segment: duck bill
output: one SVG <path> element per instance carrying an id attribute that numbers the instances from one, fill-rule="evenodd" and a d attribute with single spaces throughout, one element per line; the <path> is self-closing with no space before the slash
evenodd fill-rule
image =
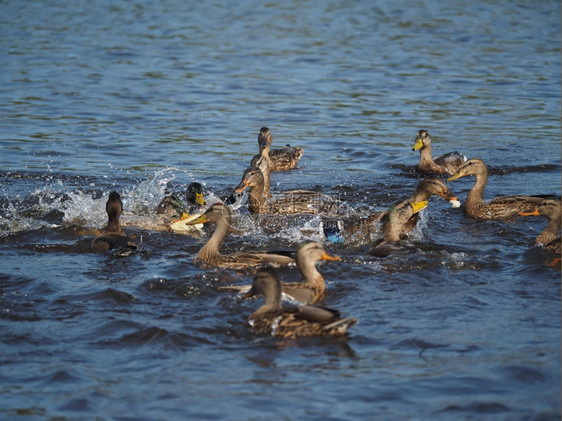
<path id="1" fill-rule="evenodd" d="M 208 222 L 208 221 L 204 214 L 192 220 L 185 223 L 186 225 L 190 225 L 203 224 Z"/>
<path id="2" fill-rule="evenodd" d="M 204 198 L 202 193 L 196 193 L 195 196 L 195 201 L 197 204 L 203 206 L 208 204 Z"/>
<path id="3" fill-rule="evenodd" d="M 539 216 L 540 214 L 538 208 L 539 207 L 535 207 L 534 211 L 530 212 L 519 212 L 518 215 L 521 216 Z"/>
<path id="4" fill-rule="evenodd" d="M 336 261 L 340 261 L 342 259 L 338 256 L 333 256 L 328 254 L 324 252 L 322 255 L 321 259 L 324 260 Z"/>
<path id="5" fill-rule="evenodd" d="M 412 149 L 412 151 L 416 151 L 421 149 L 424 145 L 423 144 L 423 140 L 421 138 L 417 138 L 415 141 L 415 143 Z"/>
<path id="6" fill-rule="evenodd" d="M 463 174 L 460 170 L 452 176 L 446 179 L 447 182 L 453 181 L 465 176 L 467 174 Z"/>
<path id="7" fill-rule="evenodd" d="M 414 213 L 416 213 L 422 210 L 427 207 L 428 201 L 422 201 L 418 202 L 410 203 L 411 207 L 412 206 Z"/>
<path id="8" fill-rule="evenodd" d="M 235 193 L 240 193 L 244 191 L 245 189 L 249 187 L 249 182 L 247 179 L 243 179 L 235 190 L 234 189 Z"/>

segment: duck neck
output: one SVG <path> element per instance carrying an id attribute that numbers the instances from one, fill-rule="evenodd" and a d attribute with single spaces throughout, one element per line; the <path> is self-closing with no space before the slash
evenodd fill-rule
<path id="1" fill-rule="evenodd" d="M 473 187 L 469 193 L 466 201 L 467 206 L 480 205 L 484 203 L 483 194 L 485 188 L 487 183 L 488 176 L 486 170 L 480 172 L 475 175 L 475 183 Z"/>
<path id="2" fill-rule="evenodd" d="M 107 226 L 104 231 L 106 233 L 124 235 L 124 234 L 120 226 L 119 219 L 119 217 L 115 218 L 110 217 Z"/>
<path id="3" fill-rule="evenodd" d="M 211 237 L 198 253 L 197 257 L 203 261 L 208 261 L 212 260 L 218 256 L 220 256 L 220 249 L 228 233 L 230 225 L 230 216 L 225 216 L 217 221 L 215 231 Z"/>
<path id="4" fill-rule="evenodd" d="M 282 310 L 281 294 L 274 294 L 265 296 L 264 303 L 261 307 L 252 314 L 251 319 L 261 315 L 265 313 L 278 311 Z"/>
<path id="5" fill-rule="evenodd" d="M 540 244 L 547 245 L 557 239 L 561 228 L 561 221 L 559 217 L 555 217 L 551 219 L 550 218 L 549 222 L 543 231 L 539 235 L 536 240 L 536 245 Z"/>
<path id="6" fill-rule="evenodd" d="M 426 145 L 420 149 L 420 162 L 426 163 L 433 163 L 432 156 L 432 149 L 431 144 L 427 145 Z"/>
<path id="7" fill-rule="evenodd" d="M 258 183 L 250 187 L 249 203 L 248 208 L 251 214 L 259 214 L 265 212 L 265 203 L 266 197 L 264 194 L 264 182 Z"/>
<path id="8" fill-rule="evenodd" d="M 297 267 L 301 275 L 303 282 L 307 284 L 316 285 L 320 285 L 324 284 L 324 279 L 320 272 L 317 269 L 315 265 L 316 261 L 303 258 L 297 254 L 296 261 Z"/>

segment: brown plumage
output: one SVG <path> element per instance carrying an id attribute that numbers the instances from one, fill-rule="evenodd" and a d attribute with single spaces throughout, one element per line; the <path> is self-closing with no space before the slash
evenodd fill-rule
<path id="1" fill-rule="evenodd" d="M 326 287 L 324 278 L 314 265 L 321 260 L 325 260 L 340 261 L 339 257 L 329 255 L 319 243 L 315 242 L 308 242 L 303 245 L 297 250 L 295 258 L 296 264 L 302 279 L 300 282 L 282 282 L 282 292 L 290 298 L 303 304 L 316 304 L 323 300 Z M 251 285 L 234 285 L 230 286 L 219 287 L 218 290 L 235 291 L 244 293 L 251 289 Z"/>
<path id="2" fill-rule="evenodd" d="M 448 175 L 454 174 L 462 165 L 466 161 L 466 157 L 458 152 L 451 152 L 432 159 L 431 138 L 429 132 L 426 130 L 419 130 L 417 133 L 415 143 L 412 149 L 413 151 L 420 150 L 420 161 L 417 166 L 417 170 L 421 172 Z"/>
<path id="3" fill-rule="evenodd" d="M 560 256 L 561 252 L 561 239 L 560 235 L 561 225 L 561 202 L 557 199 L 545 199 L 540 201 L 532 212 L 520 212 L 521 216 L 541 215 L 547 217 L 549 221 L 546 227 L 537 237 L 535 243 L 536 246 L 541 247 Z"/>
<path id="4" fill-rule="evenodd" d="M 123 206 L 121 198 L 118 192 L 112 190 L 106 203 L 106 211 L 108 215 L 108 225 L 101 231 L 101 236 L 93 240 L 90 245 L 91 250 L 95 252 L 103 252 L 115 249 L 118 249 L 118 253 L 122 255 L 130 254 L 136 249 L 136 245 L 128 239 L 125 232 L 121 228 L 119 220 L 123 210 Z"/>
<path id="5" fill-rule="evenodd" d="M 272 142 L 272 135 L 268 127 L 262 127 L 258 136 L 258 142 L 260 154 L 264 156 L 269 162 L 270 171 L 283 171 L 297 168 L 299 159 L 303 156 L 303 149 L 300 147 L 293 147 L 289 145 L 281 149 L 269 150 Z"/>
<path id="6" fill-rule="evenodd" d="M 384 257 L 391 253 L 397 249 L 396 245 L 404 235 L 405 227 L 409 220 L 418 212 L 427 206 L 427 201 L 424 201 L 412 203 L 407 200 L 405 201 L 394 203 L 381 220 L 383 223 L 383 239 L 372 249 L 370 253 L 379 257 Z"/>
<path id="7" fill-rule="evenodd" d="M 342 336 L 346 334 L 348 328 L 356 324 L 358 320 L 354 318 L 342 319 L 338 311 L 322 307 L 311 306 L 295 307 L 282 307 L 281 297 L 282 293 L 281 283 L 274 269 L 267 267 L 260 269 L 256 275 L 251 289 L 245 297 L 249 297 L 260 294 L 264 296 L 264 304 L 249 317 L 248 322 L 255 333 L 277 337 L 292 338 L 310 336 Z"/>
<path id="8" fill-rule="evenodd" d="M 386 236 L 385 241 L 394 243 L 399 242 L 395 239 L 403 237 L 407 233 L 413 230 L 417 223 L 418 213 L 414 212 L 407 220 L 406 217 L 411 212 L 412 208 L 408 205 L 412 203 L 425 202 L 433 195 L 437 195 L 453 204 L 453 206 L 458 206 L 458 199 L 451 192 L 447 186 L 442 180 L 434 178 L 428 178 L 419 182 L 413 194 L 407 199 L 401 202 L 396 202 L 388 211 L 378 212 L 362 218 L 344 219 L 344 228 L 346 237 L 357 235 L 364 237 L 368 237 L 374 230 L 373 223 L 377 221 L 383 221 L 383 231 Z M 395 211 L 400 205 L 405 206 L 406 213 L 402 213 Z M 393 219 L 386 217 L 387 213 L 394 209 Z"/>
<path id="9" fill-rule="evenodd" d="M 343 202 L 330 196 L 325 195 L 317 192 L 304 190 L 293 190 L 280 193 L 268 199 L 264 193 L 264 180 L 262 172 L 259 168 L 249 168 L 245 170 L 240 184 L 236 187 L 235 192 L 240 193 L 249 187 L 250 191 L 248 207 L 251 214 L 283 214 L 287 215 L 306 214 L 320 214 L 328 216 L 343 215 L 349 212 L 349 207 Z"/>
<path id="10" fill-rule="evenodd" d="M 228 207 L 222 204 L 215 204 L 208 209 L 203 215 L 187 223 L 187 225 L 193 225 L 203 223 L 210 223 L 215 224 L 216 228 L 212 236 L 200 250 L 195 258 L 195 262 L 201 264 L 208 266 L 217 266 L 238 269 L 270 263 L 279 265 L 284 264 L 293 263 L 295 260 L 287 255 L 265 252 L 238 252 L 226 255 L 220 254 L 220 249 L 229 231 L 231 220 L 231 213 Z"/>
<path id="11" fill-rule="evenodd" d="M 484 202 L 483 193 L 486 186 L 488 176 L 487 167 L 481 159 L 473 158 L 465 162 L 461 168 L 452 176 L 447 179 L 447 181 L 457 180 L 459 178 L 471 175 L 476 177 L 474 186 L 469 193 L 464 206 L 464 211 L 467 216 L 476 219 L 507 219 L 519 215 L 520 212 L 530 212 L 534 211 L 535 207 L 545 196 L 506 196 L 498 197 L 489 202 Z"/>

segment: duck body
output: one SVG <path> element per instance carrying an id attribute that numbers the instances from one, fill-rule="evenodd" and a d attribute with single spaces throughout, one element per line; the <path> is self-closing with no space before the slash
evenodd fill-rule
<path id="1" fill-rule="evenodd" d="M 304 304 L 316 304 L 324 299 L 325 291 L 326 287 L 324 278 L 314 265 L 321 260 L 325 260 L 340 261 L 339 257 L 329 255 L 319 243 L 315 242 L 308 242 L 301 246 L 297 251 L 295 257 L 296 264 L 302 279 L 300 282 L 281 282 L 282 290 L 285 298 Z M 219 287 L 219 290 L 234 291 L 245 293 L 251 289 L 251 285 L 237 285 L 235 286 Z"/>
<path id="2" fill-rule="evenodd" d="M 135 242 L 130 241 L 126 234 L 121 227 L 119 221 L 123 208 L 122 200 L 118 192 L 112 190 L 106 203 L 106 211 L 108 215 L 108 225 L 101 231 L 101 235 L 93 240 L 90 245 L 90 249 L 94 252 L 105 252 L 116 249 L 118 254 L 125 255 L 132 253 L 136 248 Z"/>
<path id="3" fill-rule="evenodd" d="M 452 176 L 447 179 L 447 181 L 453 181 L 466 176 L 472 175 L 476 178 L 475 183 L 468 195 L 464 207 L 465 216 L 475 219 L 506 219 L 518 216 L 520 212 L 532 212 L 538 203 L 546 197 L 544 196 L 506 196 L 498 197 L 486 203 L 483 198 L 483 193 L 487 183 L 488 176 L 487 167 L 481 159 L 473 158 L 465 162 L 461 168 Z"/>
<path id="4" fill-rule="evenodd" d="M 292 338 L 312 336 L 344 336 L 347 332 L 348 328 L 356 324 L 358 320 L 354 318 L 344 319 L 337 310 L 317 306 L 289 307 L 282 307 L 281 302 L 282 286 L 276 273 L 271 267 L 260 268 L 256 275 L 251 290 L 245 296 L 264 295 L 264 304 L 249 317 L 248 322 L 254 332 L 259 334 L 285 338 Z"/>
<path id="5" fill-rule="evenodd" d="M 247 168 L 244 173 L 240 184 L 236 187 L 235 192 L 242 192 L 249 186 L 250 190 L 248 209 L 252 214 L 277 214 L 286 215 L 309 214 L 319 214 L 328 216 L 332 216 L 346 214 L 349 210 L 345 203 L 332 197 L 317 192 L 304 190 L 293 190 L 280 193 L 270 198 L 266 197 L 264 193 L 264 180 L 262 172 L 259 168 Z"/>
<path id="6" fill-rule="evenodd" d="M 462 165 L 467 160 L 465 156 L 458 152 L 451 152 L 440 156 L 434 159 L 432 157 L 431 137 L 427 130 L 418 130 L 415 143 L 412 149 L 413 151 L 420 150 L 420 160 L 417 166 L 417 170 L 420 172 L 447 175 L 453 175 Z"/>
<path id="7" fill-rule="evenodd" d="M 258 143 L 261 155 L 265 156 L 269 164 L 270 171 L 284 171 L 296 168 L 298 166 L 298 162 L 303 155 L 303 149 L 300 147 L 293 147 L 289 145 L 283 148 L 271 150 L 270 148 L 272 141 L 271 131 L 266 127 L 262 127 L 258 136 Z"/>
<path id="8" fill-rule="evenodd" d="M 215 224 L 216 228 L 212 236 L 200 250 L 195 259 L 195 263 L 206 266 L 223 267 L 239 269 L 266 264 L 271 264 L 280 265 L 293 263 L 294 259 L 288 254 L 265 252 L 240 252 L 224 255 L 220 253 L 220 249 L 229 231 L 231 220 L 231 213 L 228 207 L 222 204 L 214 204 L 204 214 L 186 223 L 189 225 L 194 225 L 202 223 L 210 223 Z"/>

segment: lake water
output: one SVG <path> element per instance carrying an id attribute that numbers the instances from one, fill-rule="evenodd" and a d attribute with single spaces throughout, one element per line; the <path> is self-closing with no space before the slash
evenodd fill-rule
<path id="1" fill-rule="evenodd" d="M 515 194 L 561 194 L 560 2 L 491 0 L 480 2 L 383 1 L 203 2 L 165 0 L 157 3 L 116 1 L 90 2 L 1 2 L 0 169 L 0 419 L 324 419 L 560 419 L 560 269 L 546 264 L 553 257 L 532 245 L 546 220 L 534 217 L 503 221 L 473 221 L 439 198 L 432 198 L 409 241 L 417 251 L 378 259 L 368 255 L 369 240 L 324 245 L 343 260 L 319 265 L 328 283 L 325 304 L 360 320 L 346 340 L 310 339 L 291 341 L 254 336 L 245 321 L 259 303 L 216 290 L 221 284 L 250 282 L 251 271 L 202 269 L 191 262 L 206 238 L 133 227 L 127 230 L 140 244 L 138 253 L 126 258 L 90 253 L 88 230 L 105 225 L 105 200 L 112 189 L 120 190 L 128 216 L 149 216 L 166 191 L 182 192 L 193 179 L 203 183 L 207 194 L 221 197 L 231 192 L 256 151 L 259 128 L 267 125 L 273 133 L 273 146 L 302 145 L 305 152 L 298 170 L 272 174 L 272 190 L 313 189 L 338 196 L 357 208 L 381 210 L 411 193 L 422 176 L 413 170 L 420 154 L 411 151 L 418 128 L 432 133 L 434 155 L 455 150 L 486 161 L 490 174 L 484 198 Z M 308 237 L 322 241 L 321 229 L 305 234 L 293 228 L 272 236 L 253 228 L 227 237 L 224 250 L 294 248 Z M 448 184 L 462 202 L 475 180 L 469 177 Z M 297 280 L 295 268 L 282 268 L 279 273 L 284 280 Z"/>

